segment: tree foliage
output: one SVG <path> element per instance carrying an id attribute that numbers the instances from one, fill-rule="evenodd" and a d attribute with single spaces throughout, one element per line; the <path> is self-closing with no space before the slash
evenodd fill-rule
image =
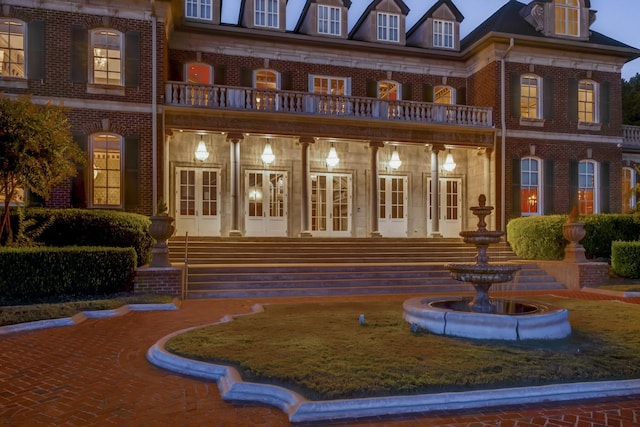
<path id="1" fill-rule="evenodd" d="M 85 157 L 82 151 L 73 141 L 68 120 L 62 107 L 51 104 L 39 105 L 33 104 L 28 96 L 14 100 L 0 96 L 0 193 L 4 198 L 4 210 L 0 224 L 0 241 L 11 244 L 13 237 L 10 220 L 10 203 L 14 200 L 21 189 L 34 193 L 46 199 L 54 186 L 60 184 L 77 173 L 77 166 L 85 162 Z"/>
<path id="2" fill-rule="evenodd" d="M 640 74 L 636 74 L 635 76 L 628 80 L 630 81 L 622 80 L 622 100 L 623 124 L 640 126 Z"/>

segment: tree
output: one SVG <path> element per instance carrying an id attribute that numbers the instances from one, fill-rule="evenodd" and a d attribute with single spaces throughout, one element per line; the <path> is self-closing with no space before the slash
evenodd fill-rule
<path id="1" fill-rule="evenodd" d="M 622 101 L 623 123 L 627 125 L 640 125 L 640 74 L 637 74 L 628 81 L 622 79 Z"/>
<path id="2" fill-rule="evenodd" d="M 47 199 L 53 187 L 76 175 L 78 166 L 86 161 L 83 151 L 73 141 L 68 120 L 63 108 L 52 104 L 40 105 L 32 104 L 30 97 L 22 97 L 16 100 L 0 97 L 0 192 L 4 197 L 4 210 L 0 224 L 0 241 L 12 244 L 13 236 L 10 220 L 10 204 L 15 198 L 19 189 L 27 190 Z"/>

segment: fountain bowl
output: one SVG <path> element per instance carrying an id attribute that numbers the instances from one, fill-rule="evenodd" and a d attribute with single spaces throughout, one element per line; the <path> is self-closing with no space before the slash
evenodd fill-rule
<path id="1" fill-rule="evenodd" d="M 468 306 L 472 299 L 468 297 L 439 297 L 431 298 L 417 297 L 406 300 L 403 304 L 403 319 L 411 324 L 412 330 L 425 330 L 435 334 L 456 337 L 480 339 L 518 341 L 522 340 L 546 340 L 563 339 L 571 334 L 571 327 L 568 318 L 568 311 L 564 308 L 560 308 L 547 304 L 506 299 L 492 299 L 492 303 L 496 306 L 496 312 L 491 314 L 473 312 Z"/>
<path id="2" fill-rule="evenodd" d="M 514 275 L 521 267 L 515 264 L 446 264 L 445 266 L 451 273 L 451 277 L 456 280 L 464 282 L 470 282 L 476 284 L 488 284 L 508 282 L 512 280 Z"/>

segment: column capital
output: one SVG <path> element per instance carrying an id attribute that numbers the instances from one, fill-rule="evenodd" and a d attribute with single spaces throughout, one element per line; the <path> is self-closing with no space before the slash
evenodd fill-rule
<path id="1" fill-rule="evenodd" d="M 370 141 L 369 143 L 369 147 L 374 148 L 381 148 L 385 146 L 384 142 L 382 141 L 376 140 L 374 141 Z"/>
<path id="2" fill-rule="evenodd" d="M 431 144 L 431 151 L 437 153 L 445 150 L 445 148 L 443 144 Z"/>
<path id="3" fill-rule="evenodd" d="M 243 140 L 244 139 L 244 135 L 240 133 L 228 133 L 227 136 L 226 140 L 230 142 L 239 142 Z"/>
<path id="4" fill-rule="evenodd" d="M 298 140 L 300 144 L 313 144 L 315 143 L 315 139 L 313 137 L 305 136 L 300 136 Z"/>

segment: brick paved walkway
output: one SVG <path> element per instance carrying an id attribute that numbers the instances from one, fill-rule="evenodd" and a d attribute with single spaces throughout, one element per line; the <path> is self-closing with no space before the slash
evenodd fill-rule
<path id="1" fill-rule="evenodd" d="M 135 312 L 121 317 L 86 321 L 75 326 L 12 334 L 0 337 L 0 426 L 111 426 L 288 426 L 289 422 L 283 413 L 273 408 L 231 404 L 221 401 L 216 384 L 168 373 L 149 364 L 144 357 L 147 349 L 160 338 L 173 331 L 218 320 L 224 314 L 247 312 L 254 303 L 270 300 L 210 300 L 206 301 L 185 301 L 178 312 Z M 348 421 L 331 424 L 325 422 L 299 424 L 305 426 L 335 425 L 362 426 L 571 426 L 585 427 L 608 426 L 640 426 L 640 396 L 608 400 L 584 401 L 559 404 L 525 405 L 496 409 L 410 415 Z M 597 299 L 611 299 L 605 296 L 578 292 L 563 291 L 558 293 L 570 297 Z M 399 296 L 339 298 L 334 300 L 373 300 L 381 298 L 403 300 L 410 296 Z M 286 302 L 328 301 L 332 298 L 287 298 Z M 628 302 L 640 303 L 640 299 L 633 299 Z"/>

